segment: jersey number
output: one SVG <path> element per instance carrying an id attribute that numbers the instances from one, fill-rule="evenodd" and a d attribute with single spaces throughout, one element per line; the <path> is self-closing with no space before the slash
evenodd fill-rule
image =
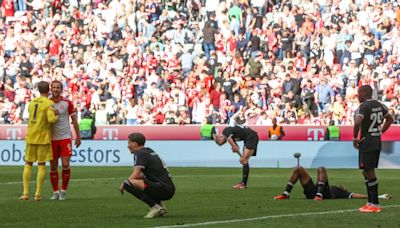
<path id="1" fill-rule="evenodd" d="M 37 104 L 35 104 L 34 107 L 34 111 L 33 120 L 36 121 L 37 110 L 39 105 Z"/>
<path id="2" fill-rule="evenodd" d="M 383 114 L 382 112 L 374 112 L 376 113 L 371 113 L 370 117 L 371 123 L 369 127 L 368 132 L 373 133 L 371 132 L 376 132 L 380 131 L 380 125 L 382 124 L 382 120 Z"/>

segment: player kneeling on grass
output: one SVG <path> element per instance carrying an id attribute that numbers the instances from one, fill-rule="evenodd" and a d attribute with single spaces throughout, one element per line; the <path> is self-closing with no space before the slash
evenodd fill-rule
<path id="1" fill-rule="evenodd" d="M 126 190 L 140 200 L 146 203 L 150 208 L 150 210 L 144 218 L 152 218 L 166 214 L 167 210 L 162 201 L 168 200 L 172 198 L 175 192 L 175 187 L 168 169 L 165 164 L 160 158 L 157 153 L 151 149 L 144 146 L 146 140 L 144 135 L 140 133 L 133 133 L 128 136 L 128 147 L 131 153 L 134 154 L 134 162 L 135 160 L 133 171 L 129 178 L 122 183 L 119 189 L 122 195 L 125 189 Z"/>
<path id="2" fill-rule="evenodd" d="M 367 195 L 359 194 L 347 191 L 343 186 L 329 186 L 327 173 L 325 168 L 323 167 L 318 168 L 317 175 L 317 184 L 314 183 L 310 176 L 302 166 L 298 166 L 293 169 L 291 177 L 286 187 L 285 191 L 280 195 L 274 197 L 275 200 L 281 200 L 288 199 L 291 191 L 298 179 L 302 185 L 304 190 L 304 194 L 307 199 L 321 200 L 324 199 L 336 199 L 340 198 L 357 199 L 364 199 L 369 197 Z M 384 194 L 379 196 L 379 198 L 384 199 L 389 199 L 392 197 L 388 194 Z"/>

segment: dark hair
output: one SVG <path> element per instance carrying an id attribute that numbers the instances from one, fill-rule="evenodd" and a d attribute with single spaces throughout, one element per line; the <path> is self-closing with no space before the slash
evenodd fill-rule
<path id="1" fill-rule="evenodd" d="M 49 92 L 49 83 L 45 81 L 40 81 L 38 84 L 38 89 L 40 93 L 41 94 L 45 94 Z"/>
<path id="2" fill-rule="evenodd" d="M 370 98 L 372 96 L 373 90 L 371 86 L 367 85 L 364 85 L 360 87 L 359 91 L 363 93 L 368 97 L 366 98 Z"/>
<path id="3" fill-rule="evenodd" d="M 63 85 L 61 81 L 57 80 L 53 80 L 51 84 L 52 85 L 55 83 L 59 83 L 61 85 L 61 89 L 63 89 Z"/>
<path id="4" fill-rule="evenodd" d="M 145 144 L 146 140 L 145 136 L 141 133 L 135 132 L 136 133 L 131 133 L 128 137 L 129 141 L 134 142 L 135 142 L 140 146 L 146 145 Z"/>

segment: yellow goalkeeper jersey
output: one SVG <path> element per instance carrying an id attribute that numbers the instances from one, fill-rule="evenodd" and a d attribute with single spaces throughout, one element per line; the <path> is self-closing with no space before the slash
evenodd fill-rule
<path id="1" fill-rule="evenodd" d="M 29 103 L 28 111 L 29 113 L 28 125 L 25 142 L 29 144 L 51 144 L 51 124 L 56 122 L 58 119 L 51 107 L 52 107 L 53 103 L 51 100 L 43 96 L 39 96 L 41 97 L 36 98 Z"/>

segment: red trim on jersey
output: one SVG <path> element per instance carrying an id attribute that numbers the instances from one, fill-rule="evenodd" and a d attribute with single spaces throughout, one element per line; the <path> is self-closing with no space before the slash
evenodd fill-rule
<path id="1" fill-rule="evenodd" d="M 58 103 L 62 101 L 64 101 L 68 103 L 68 112 L 70 116 L 76 115 L 76 110 L 72 102 L 69 100 L 63 97 L 61 97 L 60 101 L 56 102 L 53 98 L 51 99 L 54 103 Z"/>

